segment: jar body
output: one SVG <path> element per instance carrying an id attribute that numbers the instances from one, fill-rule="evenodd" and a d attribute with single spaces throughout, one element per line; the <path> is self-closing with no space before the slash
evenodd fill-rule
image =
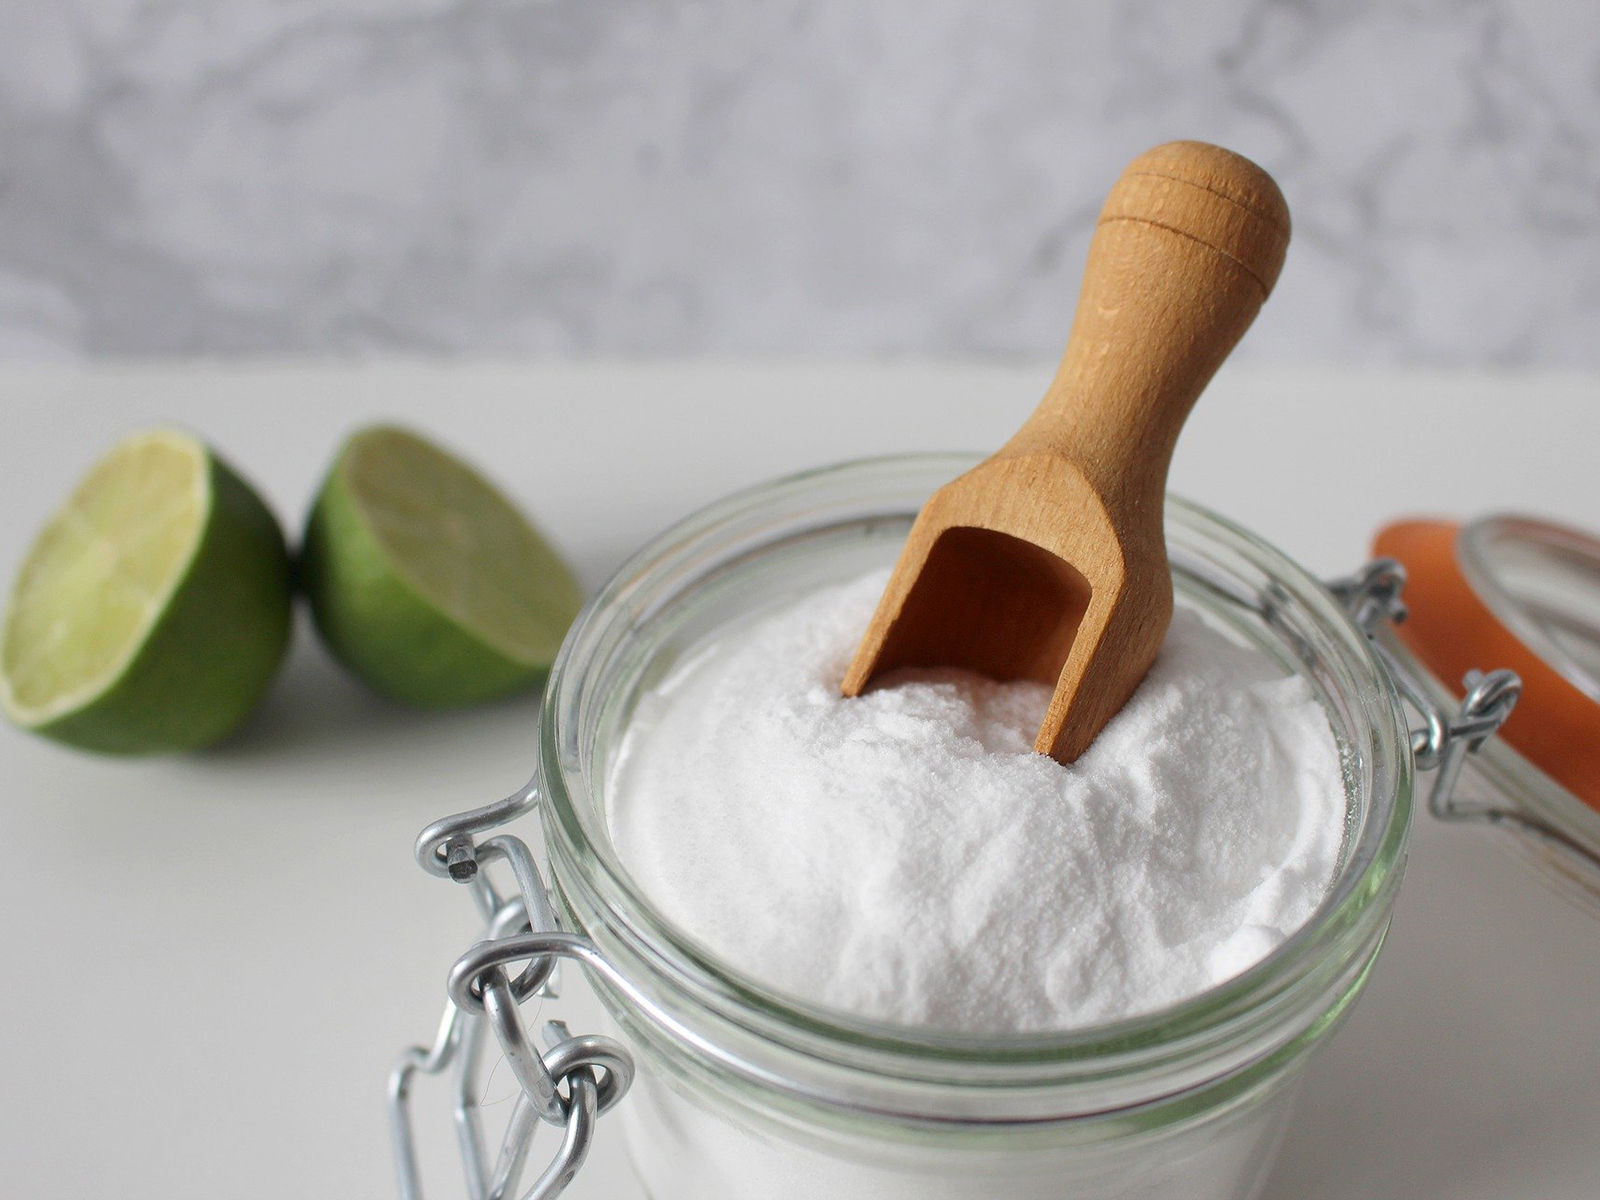
<path id="1" fill-rule="evenodd" d="M 779 482 L 724 501 L 667 532 L 622 568 L 577 623 L 550 678 L 540 736 L 541 812 L 556 898 L 564 923 L 591 939 L 612 968 L 598 993 L 640 1066 L 639 1082 L 617 1113 L 632 1160 L 653 1200 L 913 1200 L 1101 1200 L 1225 1200 L 1255 1196 L 1269 1170 L 1305 1060 L 1338 1024 L 1360 991 L 1383 939 L 1401 873 L 1412 799 L 1409 742 L 1397 696 L 1366 642 L 1326 591 L 1281 555 L 1214 517 L 1175 501 L 1167 510 L 1168 540 L 1178 602 L 1307 679 L 1327 710 L 1344 761 L 1348 802 L 1342 862 L 1329 895 L 1307 926 L 1241 977 L 1170 1009 L 1094 1029 L 993 1040 L 877 1026 L 775 994 L 712 958 L 652 909 L 610 846 L 606 786 L 613 755 L 637 698 L 708 636 L 797 594 L 892 562 L 922 500 L 971 461 L 931 456 L 853 464 Z"/>
<path id="2" fill-rule="evenodd" d="M 1087 1141 L 1084 1130 L 1000 1130 L 975 1138 L 949 1139 L 934 1131 L 901 1131 L 900 1136 L 815 1128 L 800 1134 L 685 1091 L 646 1062 L 618 1113 L 631 1162 L 652 1200 L 929 1200 L 1247 1200 L 1259 1195 L 1281 1142 L 1301 1075 L 1300 1063 L 1275 1072 L 1229 1100 L 1152 1127 L 1105 1129 L 1102 1137 Z"/>

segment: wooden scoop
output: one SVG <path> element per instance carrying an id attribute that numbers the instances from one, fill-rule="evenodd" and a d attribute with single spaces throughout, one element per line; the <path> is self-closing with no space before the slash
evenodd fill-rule
<path id="1" fill-rule="evenodd" d="M 1224 149 L 1198 142 L 1173 142 L 1148 151 L 1131 163 L 1109 193 L 1092 241 L 1075 320 L 1061 365 L 1042 402 L 1014 437 L 993 456 L 933 494 L 917 518 L 875 615 L 842 683 L 845 696 L 857 696 L 878 674 L 908 666 L 961 666 L 1001 680 L 1032 679 L 1056 687 L 1034 746 L 1065 764 L 1077 759 L 1138 686 L 1159 649 L 1172 616 L 1173 594 L 1163 526 L 1165 483 L 1176 438 L 1196 398 L 1253 319 L 1278 277 L 1290 232 L 1286 204 L 1274 181 L 1254 163 Z"/>

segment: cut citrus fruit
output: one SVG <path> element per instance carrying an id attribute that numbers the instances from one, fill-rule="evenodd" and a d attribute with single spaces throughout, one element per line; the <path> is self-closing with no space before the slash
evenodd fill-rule
<path id="1" fill-rule="evenodd" d="M 0 705 L 15 724 L 68 744 L 111 753 L 147 753 L 188 749 L 212 743 L 233 730 L 256 705 L 282 661 L 290 626 L 290 569 L 282 532 L 263 500 L 204 444 L 181 431 L 155 431 L 127 437 L 95 466 L 38 535 L 16 579 L 0 633 Z"/>
<path id="2" fill-rule="evenodd" d="M 421 707 L 453 707 L 529 689 L 543 678 L 583 598 L 569 567 L 499 490 L 463 462 L 414 433 L 393 427 L 372 427 L 353 434 L 339 452 L 308 518 L 300 572 L 318 628 L 333 653 L 376 691 Z"/>

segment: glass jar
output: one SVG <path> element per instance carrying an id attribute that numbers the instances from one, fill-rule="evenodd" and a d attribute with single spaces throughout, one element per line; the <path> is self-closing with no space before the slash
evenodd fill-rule
<path id="1" fill-rule="evenodd" d="M 1218 1200 L 1256 1195 L 1269 1169 L 1307 1056 L 1332 1033 L 1364 986 L 1387 929 L 1403 865 L 1412 801 L 1412 744 L 1400 699 L 1371 641 L 1327 590 L 1282 554 L 1225 520 L 1177 499 L 1168 502 L 1167 533 L 1178 602 L 1307 679 L 1324 705 L 1342 753 L 1348 802 L 1341 862 L 1328 895 L 1310 922 L 1253 968 L 1207 992 L 1161 1011 L 1091 1028 L 1026 1036 L 961 1036 L 889 1026 L 797 1001 L 717 961 L 663 918 L 632 881 L 610 843 L 607 790 L 612 758 L 637 698 L 706 636 L 799 593 L 891 563 L 927 494 L 975 461 L 957 456 L 911 456 L 854 463 L 787 478 L 725 499 L 664 533 L 627 563 L 579 618 L 551 675 L 543 711 L 536 783 L 557 906 L 565 926 L 593 943 L 599 997 L 639 1063 L 636 1086 L 617 1110 L 632 1161 L 653 1200 L 933 1200 L 1001 1196 L 1031 1200 Z"/>

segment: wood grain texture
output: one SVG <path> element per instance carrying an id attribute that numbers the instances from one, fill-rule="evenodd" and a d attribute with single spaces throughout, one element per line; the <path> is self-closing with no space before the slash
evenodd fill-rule
<path id="1" fill-rule="evenodd" d="M 1255 164 L 1226 150 L 1194 141 L 1159 146 L 1133 161 L 1110 191 L 1091 244 L 1076 316 L 1062 362 L 1043 399 L 1015 436 L 992 457 L 937 492 L 922 509 L 842 686 L 845 696 L 859 695 L 877 675 L 904 666 L 960 666 L 1000 679 L 1034 679 L 1056 687 L 1035 747 L 1063 762 L 1075 761 L 1143 679 L 1166 633 L 1174 603 L 1162 521 L 1166 478 L 1176 439 L 1197 397 L 1249 325 L 1278 278 L 1289 238 L 1288 208 L 1272 179 Z"/>

